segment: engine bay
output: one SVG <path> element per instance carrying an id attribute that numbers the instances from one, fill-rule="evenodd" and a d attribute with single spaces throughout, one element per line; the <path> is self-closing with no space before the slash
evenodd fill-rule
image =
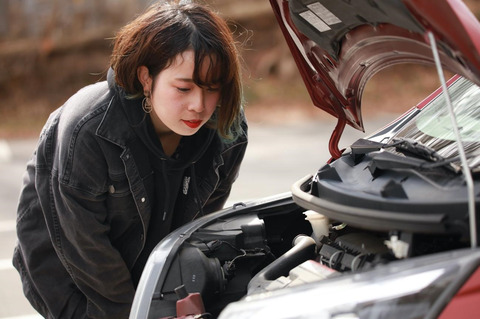
<path id="1" fill-rule="evenodd" d="M 164 281 L 158 281 L 148 318 L 176 317 L 177 313 L 176 303 L 179 299 L 178 288 L 182 287 L 189 293 L 198 293 L 205 307 L 204 318 L 215 318 L 230 303 L 252 294 L 266 292 L 311 282 L 317 282 L 348 273 L 363 272 L 398 260 L 466 247 L 468 243 L 455 236 L 440 234 L 425 234 L 394 231 L 373 231 L 351 226 L 328 218 L 317 212 L 300 207 L 291 198 L 288 203 L 258 210 L 245 208 L 245 212 L 225 219 L 219 218 L 192 233 L 183 243 L 171 263 Z"/>

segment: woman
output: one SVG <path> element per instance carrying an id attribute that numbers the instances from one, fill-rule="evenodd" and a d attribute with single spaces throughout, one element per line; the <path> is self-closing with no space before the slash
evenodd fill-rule
<path id="1" fill-rule="evenodd" d="M 200 216 L 222 208 L 237 175 L 247 144 L 246 125 L 241 108 L 241 92 L 239 62 L 231 34 L 225 22 L 200 4 L 155 4 L 145 13 L 123 28 L 116 37 L 107 81 L 88 86 L 77 93 L 51 115 L 41 134 L 35 155 L 28 165 L 19 204 L 17 222 L 18 243 L 14 255 L 14 264 L 21 275 L 25 294 L 37 311 L 48 318 L 127 318 L 136 286 L 149 254 L 157 243 L 173 229 Z"/>

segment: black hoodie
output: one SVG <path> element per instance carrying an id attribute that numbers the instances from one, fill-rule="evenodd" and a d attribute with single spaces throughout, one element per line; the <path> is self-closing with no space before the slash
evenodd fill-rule
<path id="1" fill-rule="evenodd" d="M 183 136 L 175 152 L 170 156 L 166 155 L 154 129 L 150 115 L 145 113 L 136 99 L 123 103 L 123 109 L 134 130 L 149 151 L 149 159 L 153 172 L 153 180 L 154 198 L 150 200 L 153 204 L 153 208 L 145 245 L 132 271 L 132 279 L 137 286 L 142 271 L 151 252 L 160 241 L 173 230 L 187 222 L 183 215 L 182 196 L 188 190 L 196 192 L 195 180 L 191 180 L 194 175 L 194 163 L 202 157 L 212 141 L 215 131 L 204 126 L 195 134 L 191 136 Z M 199 212 L 203 208 L 199 204 Z"/>

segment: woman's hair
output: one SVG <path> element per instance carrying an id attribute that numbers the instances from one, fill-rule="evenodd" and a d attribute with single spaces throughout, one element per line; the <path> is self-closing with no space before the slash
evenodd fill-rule
<path id="1" fill-rule="evenodd" d="M 153 78 L 174 62 L 176 56 L 190 49 L 194 50 L 195 62 L 193 80 L 199 87 L 207 87 L 213 85 L 220 85 L 221 93 L 219 102 L 220 106 L 216 113 L 216 123 L 210 123 L 223 138 L 231 139 L 236 137 L 240 127 L 242 102 L 242 91 L 239 58 L 231 32 L 225 21 L 209 9 L 201 5 L 192 3 L 180 4 L 176 1 L 170 2 L 160 1 L 153 5 L 143 14 L 122 28 L 116 37 L 110 63 L 114 71 L 117 84 L 125 90 L 129 96 L 143 96 L 143 87 L 137 76 L 137 67 L 146 66 Z M 210 65 L 205 79 L 200 77 L 200 70 L 204 60 Z"/>

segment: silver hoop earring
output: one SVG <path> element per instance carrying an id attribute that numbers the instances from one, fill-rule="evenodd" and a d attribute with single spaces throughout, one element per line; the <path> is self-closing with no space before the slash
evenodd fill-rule
<path id="1" fill-rule="evenodd" d="M 145 95 L 144 99 L 142 101 L 142 108 L 144 112 L 148 114 L 149 113 L 151 112 L 153 108 L 152 105 L 151 101 L 150 94 L 148 91 Z"/>

